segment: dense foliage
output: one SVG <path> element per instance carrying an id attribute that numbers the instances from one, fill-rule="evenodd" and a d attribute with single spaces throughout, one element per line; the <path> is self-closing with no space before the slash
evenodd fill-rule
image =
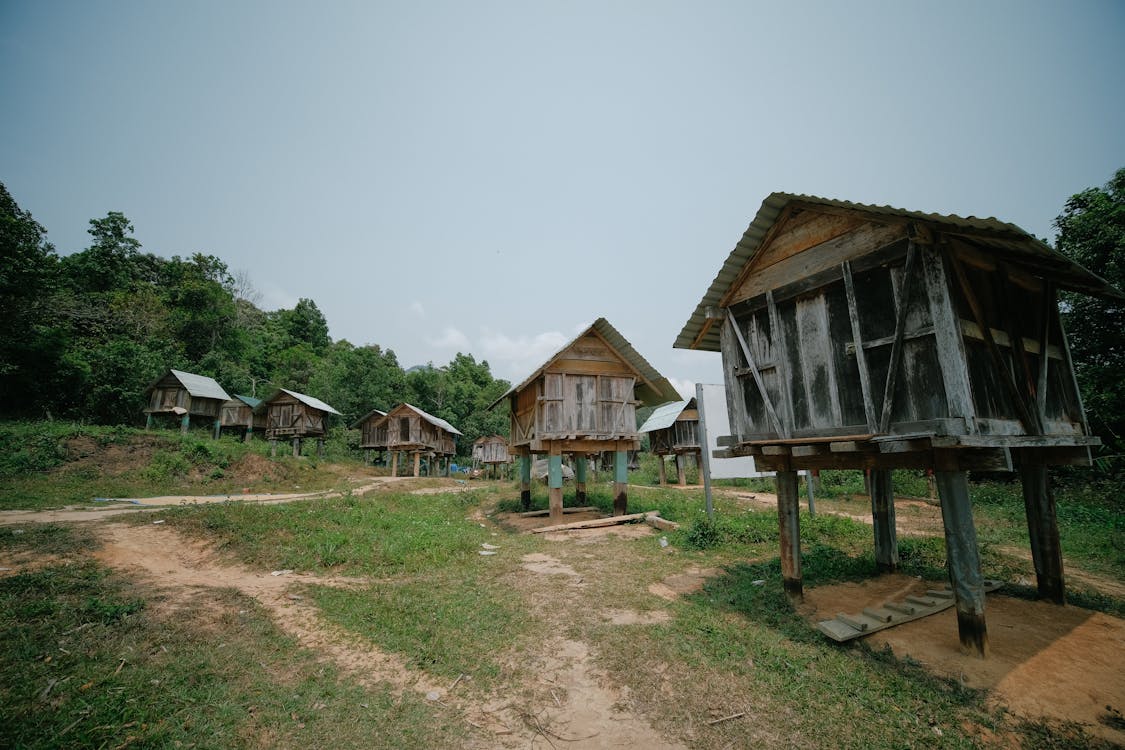
<path id="1" fill-rule="evenodd" d="M 0 182 L 0 394 L 0 416 L 10 418 L 63 418 L 102 424 L 140 424 L 146 388 L 169 367 L 214 377 L 229 393 L 263 396 L 278 386 L 314 395 L 337 408 L 347 424 L 375 408 L 387 410 L 404 400 L 446 420 L 464 433 L 459 449 L 466 454 L 476 436 L 507 431 L 507 418 L 502 409 L 485 413 L 485 407 L 506 391 L 507 381 L 493 379 L 488 363 L 460 353 L 446 366 L 425 365 L 405 372 L 392 351 L 373 344 L 359 346 L 331 339 L 326 319 L 312 299 L 302 299 L 291 309 L 263 311 L 254 304 L 254 292 L 245 278 L 236 278 L 220 258 L 200 253 L 168 259 L 144 252 L 126 215 L 115 211 L 89 222 L 90 246 L 61 258 L 46 239 L 47 231 L 23 210 Z"/>
<path id="2" fill-rule="evenodd" d="M 1117 456 L 1116 466 L 1125 467 L 1119 456 L 1125 451 L 1125 371 L 1125 304 L 1118 300 L 1110 300 L 1069 293 L 1064 299 L 1063 313 L 1076 372 L 1091 427 L 1106 443 L 1107 454 Z M 1118 170 L 1104 188 L 1090 188 L 1071 197 L 1054 223 L 1058 231 L 1058 249 L 1120 290 L 1125 290 L 1125 168 Z"/>

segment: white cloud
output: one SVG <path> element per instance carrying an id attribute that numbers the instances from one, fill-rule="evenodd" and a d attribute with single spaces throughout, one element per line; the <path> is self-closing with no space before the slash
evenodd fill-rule
<path id="1" fill-rule="evenodd" d="M 681 396 L 685 400 L 695 396 L 695 382 L 688 380 L 681 379 L 673 377 L 667 377 L 668 380 Z"/>
<path id="2" fill-rule="evenodd" d="M 464 352 L 470 351 L 472 347 L 471 343 L 466 335 L 455 327 L 447 326 L 443 331 L 440 337 L 436 339 L 429 339 L 428 343 L 435 348 L 454 349 Z"/>
<path id="3" fill-rule="evenodd" d="M 486 329 L 482 332 L 480 347 L 495 376 L 500 377 L 516 382 L 523 379 L 560 349 L 573 338 L 557 331 L 549 331 L 529 336 L 510 336 L 503 332 Z"/>
<path id="4" fill-rule="evenodd" d="M 269 280 L 264 280 L 258 284 L 257 291 L 261 294 L 260 308 L 267 311 L 294 308 L 299 301 L 296 296 Z"/>
<path id="5" fill-rule="evenodd" d="M 416 300 L 410 304 L 408 309 L 419 318 L 424 319 L 426 318 L 426 310 L 420 301 Z"/>

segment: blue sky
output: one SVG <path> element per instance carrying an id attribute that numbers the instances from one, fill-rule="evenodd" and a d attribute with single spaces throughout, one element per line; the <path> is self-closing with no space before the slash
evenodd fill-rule
<path id="1" fill-rule="evenodd" d="M 781 190 L 926 211 L 1000 217 L 1047 239 L 1067 196 L 1106 181 L 1125 161 L 1125 3 L 1117 2 L 569 2 L 23 2 L 0 0 L 0 68 L 5 74 L 0 136 L 0 179 L 64 254 L 86 247 L 88 221 L 116 209 L 131 218 L 145 250 L 166 256 L 209 252 L 249 275 L 267 310 L 313 298 L 327 317 L 333 337 L 394 349 L 403 365 L 446 362 L 459 350 L 489 361 L 496 376 L 518 381 L 582 327 L 604 315 L 673 383 L 722 382 L 718 354 L 673 350 L 671 343 L 768 193 Z"/>

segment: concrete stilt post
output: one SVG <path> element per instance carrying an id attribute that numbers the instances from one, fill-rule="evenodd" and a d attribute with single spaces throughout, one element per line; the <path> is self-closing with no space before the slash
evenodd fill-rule
<path id="1" fill-rule="evenodd" d="M 587 461 L 584 455 L 579 454 L 574 456 L 575 472 L 576 500 L 576 504 L 581 506 L 585 504 L 587 500 L 587 487 L 586 485 Z"/>
<path id="2" fill-rule="evenodd" d="M 627 511 L 627 476 L 628 450 L 617 450 L 615 454 L 614 469 L 614 515 L 625 515 Z"/>
<path id="3" fill-rule="evenodd" d="M 685 456 L 682 454 L 675 454 L 675 461 L 677 473 L 677 484 L 682 487 L 686 486 L 686 465 Z"/>
<path id="4" fill-rule="evenodd" d="M 557 447 L 552 446 L 548 458 L 549 513 L 552 522 L 561 522 L 563 518 L 562 473 L 562 456 Z"/>
<path id="5" fill-rule="evenodd" d="M 529 454 L 520 455 L 520 496 L 522 508 L 526 511 L 530 509 L 531 499 L 531 484 L 530 486 L 532 456 Z"/>

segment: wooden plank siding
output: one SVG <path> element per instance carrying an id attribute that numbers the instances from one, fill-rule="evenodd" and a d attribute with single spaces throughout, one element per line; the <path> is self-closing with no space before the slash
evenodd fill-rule
<path id="1" fill-rule="evenodd" d="M 323 437 L 326 433 L 325 412 L 315 409 L 287 394 L 283 394 L 268 403 L 266 411 L 266 439 L 272 439 L 295 437 Z"/>
<path id="2" fill-rule="evenodd" d="M 365 421 L 360 425 L 361 433 L 360 447 L 366 449 L 400 451 L 419 451 L 423 453 L 444 456 L 456 455 L 455 436 L 421 416 L 406 405 L 401 405 L 385 415 L 377 415 Z"/>
<path id="3" fill-rule="evenodd" d="M 1007 268 L 963 237 L 952 238 L 924 230 L 905 241 L 910 228 L 901 224 L 851 220 L 837 214 L 814 220 L 802 210 L 800 223 L 792 214 L 783 228 L 748 262 L 751 270 L 728 295 L 730 316 L 722 325 L 720 341 L 734 443 L 829 434 L 894 433 L 932 429 L 936 434 L 1005 435 L 1046 433 L 1067 436 L 1084 435 L 1083 414 L 1063 348 L 1057 309 L 1045 301 L 1048 285 L 1023 269 Z M 817 284 L 790 295 L 773 294 L 773 288 L 796 287 L 798 273 L 817 274 Z M 947 269 L 959 260 L 962 283 Z M 879 262 L 873 265 L 862 256 L 878 252 Z M 907 269 L 908 248 L 914 247 L 915 259 Z M 771 407 L 780 423 L 772 423 Z M 848 281 L 855 292 L 849 300 Z"/>

